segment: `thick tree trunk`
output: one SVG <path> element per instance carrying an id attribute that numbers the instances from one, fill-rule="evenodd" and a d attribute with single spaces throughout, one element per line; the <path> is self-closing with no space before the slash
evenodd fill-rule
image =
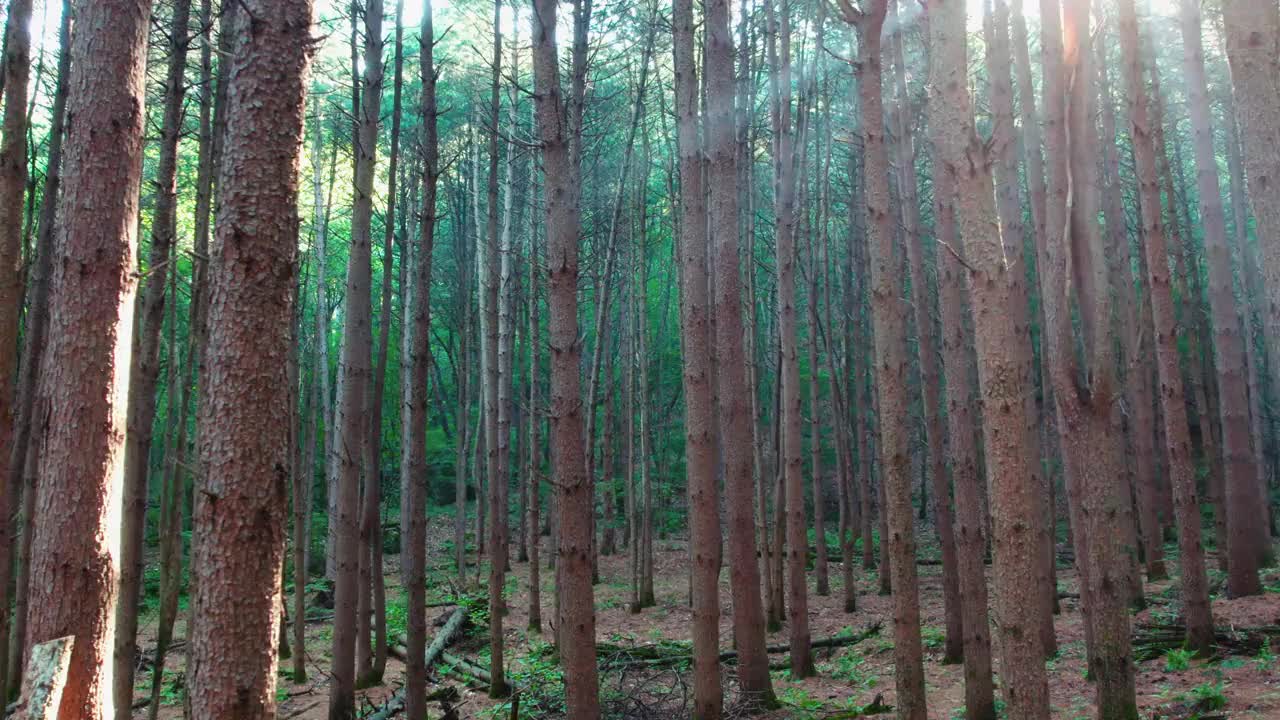
<path id="1" fill-rule="evenodd" d="M 107 655 L 110 651 L 119 570 L 118 543 L 109 539 L 122 509 L 119 482 L 122 473 L 128 367 L 124 363 L 132 337 L 132 303 L 137 285 L 132 266 L 135 252 L 142 153 L 145 55 L 150 3 L 145 0 L 122 0 L 118 2 L 76 2 L 74 12 L 80 30 L 73 36 L 70 87 L 90 89 L 69 97 L 68 116 L 97 119 L 95 123 L 71 124 L 66 139 L 66 174 L 62 197 L 63 215 L 51 281 L 49 344 L 43 360 L 41 388 L 48 399 L 35 510 L 42 520 L 34 525 L 31 562 L 30 613 L 26 647 L 70 634 L 77 637 L 58 715 L 63 720 L 103 720 L 114 717 Z M 64 506 L 68 497 L 81 498 L 75 513 L 67 514 Z"/>
<path id="2" fill-rule="evenodd" d="M 1040 420 L 1035 398 L 1035 355 L 1030 333 L 1030 303 L 1027 285 L 1028 269 L 1025 257 L 1021 202 L 1019 196 L 1017 140 L 1014 121 L 1008 2 L 996 0 L 992 13 L 984 25 L 987 37 L 986 67 L 992 80 L 990 99 L 993 115 L 995 206 L 1000 224 L 1001 246 L 1008 261 L 1008 276 L 1011 304 L 1008 310 L 1017 341 L 1005 349 L 1012 351 L 1010 360 L 1027 373 L 1018 387 L 1024 399 L 1025 436 L 1022 447 L 1029 460 L 1027 469 L 1034 484 L 1027 489 L 1033 497 L 1047 486 L 1039 430 Z M 1035 529 L 1038 561 L 1032 565 L 1040 592 L 1036 593 L 1041 615 L 1037 627 L 1045 658 L 1055 655 L 1058 649 L 1052 616 L 1056 599 L 1056 586 L 1051 568 L 1053 563 L 1052 523 L 1039 512 L 1026 518 Z M 997 533 L 990 541 L 998 544 L 1002 539 Z M 966 236 L 962 241 L 968 253 L 970 247 Z M 1033 603 L 1032 597 L 1027 597 L 1024 602 Z M 985 199 L 985 185 L 980 191 Z M 1047 585 L 1052 591 L 1042 592 Z"/>
<path id="3" fill-rule="evenodd" d="M 1213 630 L 1202 544 L 1199 507 L 1177 340 L 1177 328 L 1169 276 L 1153 132 L 1149 118 L 1134 0 L 1121 0 L 1118 4 L 1120 41 L 1123 54 L 1135 166 L 1137 177 L 1146 260 L 1148 294 L 1154 329 L 1154 344 L 1159 382 L 1159 396 L 1166 440 L 1168 467 L 1175 503 L 1181 576 L 1180 587 L 1189 648 L 1200 653 L 1206 653 L 1212 644 Z"/>
<path id="4" fill-rule="evenodd" d="M 1255 219 L 1266 289 L 1264 325 L 1270 364 L 1270 387 L 1280 387 L 1280 195 L 1275 188 L 1280 179 L 1280 90 L 1276 83 L 1280 62 L 1280 13 L 1266 3 L 1243 0 L 1226 0 L 1222 5 L 1225 34 L 1225 46 L 1234 94 L 1235 117 L 1238 122 L 1240 143 L 1243 147 L 1243 163 L 1249 189 L 1249 198 Z"/>
<path id="5" fill-rule="evenodd" d="M 585 90 L 587 26 L 590 14 L 589 5 L 576 0 L 572 87 L 568 113 L 563 108 L 556 38 L 556 0 L 535 0 L 533 19 L 533 56 L 538 121 L 545 178 L 547 249 L 550 283 L 551 402 L 550 406 L 553 473 L 558 501 L 559 524 L 557 572 L 560 576 L 559 647 L 565 675 L 567 710 L 571 717 L 592 720 L 600 715 L 595 649 L 595 620 L 594 593 L 591 583 L 592 517 L 592 481 L 585 473 L 585 454 L 580 385 L 577 303 L 580 207 L 580 172 L 576 150 L 581 140 L 580 108 Z"/>
<path id="6" fill-rule="evenodd" d="M 679 252 L 681 276 L 682 382 L 686 406 L 684 427 L 689 508 L 693 655 L 694 717 L 716 720 L 721 717 L 723 701 L 719 665 L 719 574 L 721 562 L 717 438 L 711 367 L 712 322 L 707 261 L 707 210 L 703 185 L 703 159 L 699 139 L 698 93 L 693 4 L 691 0 L 676 0 L 673 13 L 675 105 L 677 119 L 680 181 Z"/>
<path id="7" fill-rule="evenodd" d="M 957 31 L 967 23 L 962 6 L 930 1 L 931 83 L 930 123 L 934 129 L 941 172 L 954 190 L 956 227 L 968 272 L 965 277 L 972 298 L 974 331 L 983 414 L 983 433 L 992 515 L 997 632 L 1001 656 L 1001 678 L 1011 715 L 1024 718 L 1048 718 L 1049 696 L 1044 663 L 1043 625 L 1051 622 L 1050 608 L 1041 602 L 1043 534 L 1036 530 L 1042 516 L 1037 501 L 1036 449 L 1033 407 L 1029 403 L 1032 359 L 1021 253 L 1009 248 L 1022 243 L 1019 224 L 1007 227 L 998 211 L 992 167 L 999 169 L 1006 213 L 1018 203 L 1009 176 L 1011 152 L 994 158 L 976 133 L 965 75 L 967 64 L 964 35 Z M 1006 72 L 995 74 L 991 100 L 997 126 L 1012 119 L 1007 58 L 1007 9 L 1001 1 L 991 19 L 988 66 L 1003 61 Z M 966 492 L 966 524 L 971 546 L 981 535 L 981 515 L 973 506 L 977 494 Z M 984 614 L 971 607 L 965 634 L 986 631 Z M 960 356 L 950 379 L 959 385 L 966 374 Z M 994 143 L 1009 145 L 1011 127 L 1006 126 Z M 958 326 L 952 343 L 962 346 L 964 334 Z M 958 274 L 961 260 L 953 255 L 951 269 Z M 972 564 L 975 546 L 965 552 Z M 981 583 L 981 564 L 975 568 Z"/>
<path id="8" fill-rule="evenodd" d="M 1195 0 L 1182 0 L 1180 13 L 1184 48 L 1184 71 L 1186 78 L 1196 166 L 1196 181 L 1209 277 L 1208 297 L 1212 319 L 1214 362 L 1217 372 L 1225 489 L 1225 509 L 1228 515 L 1226 549 L 1229 557 L 1227 590 L 1234 597 L 1260 593 L 1262 588 L 1258 575 L 1259 562 L 1265 549 L 1266 529 L 1258 527 L 1257 504 L 1264 501 L 1259 496 L 1258 470 L 1251 448 L 1245 364 L 1233 289 L 1230 250 L 1226 240 L 1226 228 L 1209 112 L 1199 5 Z"/>
<path id="9" fill-rule="evenodd" d="M 135 310 L 135 330 L 132 347 L 124 467 L 124 515 L 122 520 L 120 602 L 115 621 L 113 691 L 117 720 L 128 720 L 131 714 L 137 651 L 138 609 L 143 568 L 143 545 L 156 397 L 160 367 L 160 348 L 168 277 L 176 229 L 178 144 L 181 132 L 186 88 L 185 75 L 191 0 L 177 0 L 168 33 L 168 61 L 164 83 L 159 159 L 154 184 L 156 191 L 151 220 L 150 247 L 141 302 Z"/>
<path id="10" fill-rule="evenodd" d="M 250 3 L 237 15 L 232 53 L 223 164 L 219 176 L 220 199 L 208 309 L 207 391 L 201 402 L 200 466 L 208 472 L 197 498 L 193 526 L 200 537 L 192 563 L 201 578 L 196 590 L 189 677 L 192 712 L 195 718 L 274 718 L 277 655 L 262 648 L 274 648 L 281 621 L 280 569 L 283 561 L 287 482 L 292 462 L 287 427 L 276 421 L 286 414 L 291 391 L 286 378 L 296 286 L 298 164 L 300 160 L 313 6 L 309 0 L 282 3 Z M 261 127 L 275 127 L 271 140 L 263 142 Z"/>
<path id="11" fill-rule="evenodd" d="M 1063 118 L 1064 124 L 1048 130 L 1047 156 L 1061 159 L 1050 175 L 1049 190 L 1053 198 L 1070 196 L 1072 202 L 1062 205 L 1052 202 L 1047 206 L 1046 228 L 1065 228 L 1063 235 L 1049 238 L 1042 297 L 1046 298 L 1047 331 L 1059 425 L 1067 473 L 1078 495 L 1073 512 L 1078 562 L 1085 569 L 1082 596 L 1088 624 L 1092 632 L 1090 672 L 1096 681 L 1100 718 L 1136 718 L 1133 660 L 1131 656 L 1124 562 L 1119 556 L 1124 541 L 1122 525 L 1128 497 L 1121 498 L 1114 479 L 1123 475 L 1123 451 L 1120 445 L 1115 354 L 1107 327 L 1112 309 L 1101 237 L 1096 222 L 1099 201 L 1096 150 L 1099 140 L 1094 122 L 1093 65 L 1087 0 L 1068 0 L 1063 11 L 1062 55 L 1051 66 L 1051 81 L 1046 87 L 1046 117 Z M 1081 361 L 1075 359 L 1072 322 L 1068 299 L 1077 302 L 1085 350 Z M 1047 60 L 1057 47 L 1055 27 L 1045 26 L 1044 35 L 1050 38 Z M 1088 385 L 1080 386 L 1077 377 L 1089 377 Z M 1086 364 L 1083 376 L 1077 363 Z"/>

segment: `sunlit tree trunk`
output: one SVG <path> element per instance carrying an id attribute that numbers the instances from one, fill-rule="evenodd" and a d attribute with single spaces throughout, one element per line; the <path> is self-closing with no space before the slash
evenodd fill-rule
<path id="1" fill-rule="evenodd" d="M 60 720 L 103 720 L 114 717 L 109 660 L 119 575 L 119 542 L 112 537 L 120 514 L 125 426 L 125 395 L 130 374 L 125 360 L 133 333 L 132 309 L 137 277 L 133 274 L 143 142 L 145 56 L 150 2 L 125 0 L 118 2 L 76 2 L 74 10 L 78 28 L 70 49 L 72 64 L 69 86 L 86 89 L 70 96 L 67 111 L 70 117 L 95 118 L 97 122 L 70 124 L 67 135 L 61 221 L 51 282 L 49 344 L 42 360 L 41 392 L 49 401 L 44 424 L 35 513 L 41 517 L 32 537 L 27 647 L 69 634 L 77 638 L 58 712 Z M 64 512 L 68 497 L 80 498 L 75 514 Z"/>

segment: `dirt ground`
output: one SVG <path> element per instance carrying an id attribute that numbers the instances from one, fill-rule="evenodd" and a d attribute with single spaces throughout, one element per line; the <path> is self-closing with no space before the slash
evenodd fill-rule
<path id="1" fill-rule="evenodd" d="M 816 651 L 819 677 L 793 682 L 784 669 L 773 672 L 775 691 L 784 705 L 765 716 L 768 720 L 855 717 L 850 711 L 876 700 L 895 705 L 891 632 L 891 599 L 876 594 L 876 576 L 856 570 L 859 611 L 843 613 L 838 562 L 832 563 L 830 596 L 809 595 L 809 614 L 813 639 L 823 638 L 883 621 L 885 631 L 854 646 Z M 1137 697 L 1142 719 L 1280 718 L 1280 660 L 1266 648 L 1256 655 L 1185 663 L 1166 657 L 1138 664 Z M 597 636 L 602 643 L 639 644 L 688 640 L 691 613 L 687 605 L 687 556 L 683 541 L 659 541 L 655 561 L 656 606 L 637 615 L 627 612 L 629 570 L 626 555 L 601 558 L 601 584 L 596 586 Z M 1094 717 L 1094 689 L 1084 675 L 1084 645 L 1074 572 L 1060 565 L 1059 589 L 1065 596 L 1056 624 L 1061 653 L 1048 664 L 1053 719 L 1084 720 Z M 943 614 L 939 566 L 919 565 L 928 708 L 930 720 L 963 718 L 963 666 L 941 663 Z M 601 676 L 602 691 L 614 716 L 678 718 L 691 693 L 686 668 L 679 666 L 649 673 L 608 671 Z M 321 720 L 327 716 L 327 668 L 329 661 L 330 626 L 323 621 L 308 625 L 308 684 L 293 684 L 288 673 L 289 661 L 282 662 L 279 691 L 281 720 Z M 528 564 L 515 562 L 508 584 L 509 610 L 505 623 L 508 669 L 518 685 L 546 687 L 525 657 L 530 650 L 545 647 L 546 639 L 526 632 L 528 612 Z M 1234 600 L 1214 597 L 1213 610 L 1217 627 L 1280 626 L 1280 572 L 1273 569 L 1264 573 L 1265 595 Z M 453 707 L 459 718 L 510 717 L 509 705 L 489 700 L 483 687 L 468 688 L 465 680 L 436 670 L 435 680 L 461 691 Z M 1134 616 L 1134 622 L 1169 622 L 1176 609 L 1176 586 L 1166 581 L 1145 585 L 1150 606 Z M 358 701 L 361 717 L 376 711 L 403 682 L 403 665 L 390 657 L 383 686 L 360 692 Z M 732 600 L 727 571 L 722 575 L 721 636 L 725 649 L 730 649 Z M 474 633 L 452 651 L 486 665 L 483 633 Z M 554 617 L 553 571 L 542 571 L 544 633 L 551 632 L 547 620 Z M 442 521 L 432 523 L 432 558 L 437 564 L 450 555 L 443 546 L 451 529 Z M 449 591 L 450 570 L 438 565 L 429 587 L 429 600 L 443 600 Z M 398 558 L 387 558 L 388 598 L 399 595 Z M 177 690 L 167 693 L 159 718 L 181 718 Z M 142 648 L 148 656 L 154 648 L 155 618 L 144 618 Z M 727 712 L 737 716 L 731 668 L 726 667 Z M 520 709 L 524 718 L 549 716 L 528 699 Z M 769 635 L 769 643 L 787 643 L 786 627 Z M 183 646 L 172 652 L 170 665 L 182 668 Z M 444 608 L 429 610 L 433 619 L 450 611 Z M 134 718 L 146 718 L 146 710 L 135 710 Z M 438 704 L 430 717 L 444 717 Z M 785 662 L 785 655 L 774 655 L 774 664 Z M 1212 709 L 1219 695 L 1226 705 Z M 1176 557 L 1168 565 L 1176 573 Z"/>

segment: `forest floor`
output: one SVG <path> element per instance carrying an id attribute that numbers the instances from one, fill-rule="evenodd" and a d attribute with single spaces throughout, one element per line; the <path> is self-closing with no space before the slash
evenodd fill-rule
<path id="1" fill-rule="evenodd" d="M 894 706 L 891 597 L 878 595 L 875 573 L 857 570 L 858 612 L 842 611 L 839 563 L 831 563 L 831 594 L 818 597 L 810 587 L 809 614 L 813 639 L 859 631 L 879 621 L 885 630 L 849 647 L 816 650 L 818 677 L 794 682 L 786 670 L 773 671 L 774 687 L 783 707 L 762 717 L 767 720 L 859 717 L 855 712 L 877 699 Z M 1178 651 L 1138 664 L 1137 691 L 1140 716 L 1145 719 L 1280 718 L 1280 647 L 1265 645 L 1257 653 L 1206 660 L 1189 659 Z M 601 557 L 601 582 L 596 588 L 598 642 L 617 646 L 661 644 L 669 649 L 688 642 L 692 614 L 687 605 L 687 549 L 681 540 L 660 540 L 656 542 L 655 573 L 656 606 L 637 614 L 628 613 L 629 567 L 626 554 Z M 543 636 L 528 634 L 528 563 L 513 562 L 507 585 L 509 612 L 505 619 L 508 675 L 521 694 L 520 714 L 526 718 L 563 716 L 561 678 L 548 652 L 549 620 L 554 618 L 553 571 L 542 571 Z M 692 690 L 687 663 L 633 663 L 601 673 L 601 689 L 607 717 L 674 719 L 688 716 Z M 1048 663 L 1053 718 L 1065 720 L 1094 718 L 1094 688 L 1084 675 L 1084 646 L 1074 570 L 1061 563 L 1058 570 L 1063 612 L 1055 618 L 1060 653 Z M 919 566 L 928 709 L 930 720 L 963 719 L 963 665 L 942 663 L 943 617 L 940 566 Z M 332 625 L 320 621 L 308 624 L 307 659 L 309 682 L 295 685 L 289 675 L 290 661 L 281 661 L 279 720 L 320 720 L 327 717 L 327 683 Z M 1231 600 L 1217 595 L 1212 602 L 1216 627 L 1280 626 L 1280 570 L 1266 570 L 1264 595 Z M 454 685 L 462 695 L 451 704 L 458 718 L 510 717 L 509 703 L 488 699 L 485 688 L 443 671 L 437 664 L 432 675 L 442 685 Z M 1146 584 L 1148 607 L 1133 617 L 1134 623 L 1174 623 L 1177 605 L 1176 580 Z M 390 657 L 383 685 L 358 693 L 361 717 L 380 709 L 403 681 L 403 664 Z M 184 646 L 173 651 L 159 718 L 181 718 L 180 682 Z M 398 558 L 390 555 L 386 564 L 391 636 L 403 629 Z M 488 666 L 486 630 L 474 628 L 450 650 L 483 666 Z M 730 650 L 732 600 L 727 569 L 722 575 L 721 645 Z M 428 585 L 429 601 L 446 600 L 456 575 L 438 564 Z M 431 558 L 449 557 L 448 522 L 432 522 Z M 725 665 L 726 712 L 740 717 L 730 666 Z M 155 617 L 143 617 L 141 648 L 149 656 L 154 647 Z M 433 635 L 450 608 L 429 609 Z M 769 635 L 769 643 L 788 643 L 786 627 Z M 140 674 L 138 697 L 146 697 L 150 671 Z M 444 715 L 439 705 L 433 705 L 432 718 Z M 608 664 L 622 661 L 618 655 L 602 659 Z M 776 668 L 787 656 L 772 655 Z M 1176 573 L 1176 558 L 1169 557 L 1169 568 Z M 146 718 L 146 710 L 135 710 L 135 718 Z M 174 635 L 183 637 L 181 622 Z"/>

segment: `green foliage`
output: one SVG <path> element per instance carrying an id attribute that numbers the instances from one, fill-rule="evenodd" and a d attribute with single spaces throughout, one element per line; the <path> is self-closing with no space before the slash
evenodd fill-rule
<path id="1" fill-rule="evenodd" d="M 875 686 L 878 681 L 878 676 L 872 668 L 868 667 L 867 658 L 855 649 L 848 649 L 830 661 L 820 664 L 819 669 L 822 673 L 858 689 L 866 690 Z"/>
<path id="2" fill-rule="evenodd" d="M 1192 688 L 1189 694 L 1190 699 L 1195 703 L 1197 711 L 1193 716 L 1198 718 L 1201 713 L 1219 710 L 1226 706 L 1227 700 L 1225 694 L 1223 681 L 1207 682 Z"/>
<path id="3" fill-rule="evenodd" d="M 1165 656 L 1165 670 L 1168 672 L 1181 672 L 1188 669 L 1194 656 L 1192 651 L 1183 648 L 1179 648 L 1168 651 Z"/>
<path id="4" fill-rule="evenodd" d="M 931 626 L 927 626 L 922 629 L 921 635 L 923 646 L 931 650 L 936 650 L 942 648 L 945 643 L 945 632 L 943 629 Z"/>
<path id="5" fill-rule="evenodd" d="M 1259 669 L 1265 671 L 1271 671 L 1275 665 L 1277 656 L 1271 649 L 1270 637 L 1265 637 L 1254 662 Z"/>

